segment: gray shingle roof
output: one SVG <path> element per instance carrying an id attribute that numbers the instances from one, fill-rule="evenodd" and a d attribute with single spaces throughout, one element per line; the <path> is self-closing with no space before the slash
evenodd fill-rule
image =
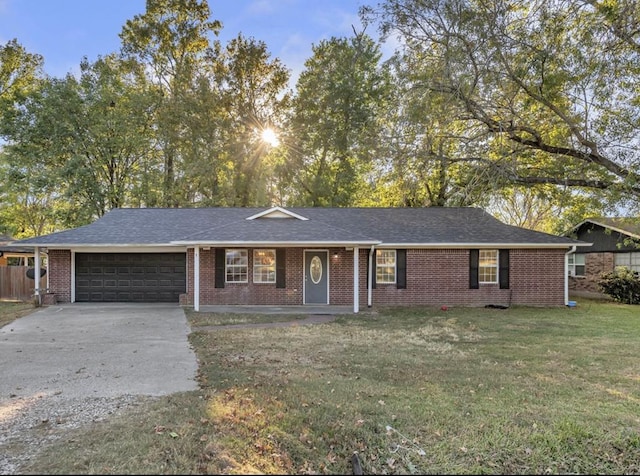
<path id="1" fill-rule="evenodd" d="M 266 210 L 265 208 L 193 208 L 171 209 L 144 208 L 138 209 L 114 209 L 92 224 L 69 230 L 20 241 L 16 245 L 63 246 L 184 245 L 188 244 L 275 243 L 296 244 L 314 243 L 367 245 L 378 244 L 437 246 L 442 245 L 518 245 L 567 246 L 585 243 L 567 238 L 506 225 L 479 208 L 433 208 L 290 208 L 286 209 L 309 219 L 304 221 L 293 218 L 259 218 L 252 220 L 246 219 Z"/>

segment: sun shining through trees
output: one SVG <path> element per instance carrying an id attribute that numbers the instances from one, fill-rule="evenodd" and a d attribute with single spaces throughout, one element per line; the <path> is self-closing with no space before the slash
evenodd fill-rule
<path id="1" fill-rule="evenodd" d="M 273 147 L 277 147 L 280 142 L 276 133 L 274 129 L 267 127 L 262 130 L 261 134 L 261 138 L 264 142 Z"/>

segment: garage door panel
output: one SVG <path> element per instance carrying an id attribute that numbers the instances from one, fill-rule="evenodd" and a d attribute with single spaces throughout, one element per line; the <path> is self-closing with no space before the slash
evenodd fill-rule
<path id="1" fill-rule="evenodd" d="M 76 253 L 76 301 L 112 302 L 178 302 L 180 294 L 184 293 L 186 288 L 186 253 Z"/>

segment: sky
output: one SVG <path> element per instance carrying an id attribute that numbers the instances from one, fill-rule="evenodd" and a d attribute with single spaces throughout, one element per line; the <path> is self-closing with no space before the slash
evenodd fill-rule
<path id="1" fill-rule="evenodd" d="M 60 78 L 68 73 L 78 74 L 80 61 L 86 56 L 92 62 L 102 55 L 118 51 L 120 47 L 119 34 L 126 21 L 145 11 L 146 0 L 0 0 L 0 46 L 15 38 L 30 53 L 36 53 L 44 56 L 44 70 L 46 74 Z M 224 45 L 239 34 L 265 42 L 272 59 L 278 57 L 292 73 L 293 81 L 303 69 L 304 61 L 312 56 L 312 45 L 333 37 L 351 36 L 354 27 L 361 32 L 362 26 L 358 16 L 359 7 L 372 2 L 364 0 L 208 0 L 213 19 L 221 20 L 223 26 L 219 38 Z M 373 38 L 377 38 L 377 32 L 366 30 Z"/>

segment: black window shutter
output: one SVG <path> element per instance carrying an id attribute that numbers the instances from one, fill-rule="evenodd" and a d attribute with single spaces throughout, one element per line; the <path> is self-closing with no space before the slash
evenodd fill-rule
<path id="1" fill-rule="evenodd" d="M 397 249 L 396 252 L 396 271 L 397 275 L 396 277 L 397 289 L 406 289 L 406 249 Z"/>
<path id="2" fill-rule="evenodd" d="M 286 288 L 286 249 L 282 248 L 276 248 L 276 288 Z"/>
<path id="3" fill-rule="evenodd" d="M 500 249 L 499 252 L 499 281 L 500 289 L 509 289 L 509 249 Z"/>
<path id="4" fill-rule="evenodd" d="M 470 249 L 469 252 L 469 285 L 470 289 L 479 289 L 479 249 Z"/>
<path id="5" fill-rule="evenodd" d="M 215 288 L 225 288 L 225 272 L 226 254 L 224 248 L 216 248 L 215 253 Z"/>

